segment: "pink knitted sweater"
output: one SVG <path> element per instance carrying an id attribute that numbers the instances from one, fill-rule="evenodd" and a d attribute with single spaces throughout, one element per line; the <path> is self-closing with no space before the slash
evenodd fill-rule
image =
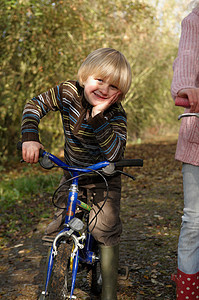
<path id="1" fill-rule="evenodd" d="M 178 55 L 174 62 L 173 67 L 174 72 L 173 79 L 171 87 L 171 92 L 174 100 L 180 90 L 186 88 L 199 88 L 199 8 L 195 8 L 182 22 L 181 31 L 181 36 L 179 46 Z M 190 164 L 194 165 L 199 166 L 199 119 L 195 117 L 182 119 L 177 146 L 175 158 L 180 161 Z M 186 110 L 187 113 L 190 110 Z"/>

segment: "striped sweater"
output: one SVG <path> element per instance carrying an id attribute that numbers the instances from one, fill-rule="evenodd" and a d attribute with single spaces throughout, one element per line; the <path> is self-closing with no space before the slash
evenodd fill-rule
<path id="1" fill-rule="evenodd" d="M 199 88 L 199 7 L 197 7 L 182 21 L 182 25 L 181 36 L 179 45 L 178 56 L 174 62 L 173 67 L 174 72 L 173 79 L 171 87 L 171 92 L 174 100 L 180 90 L 186 88 Z M 175 158 L 180 161 L 190 164 L 199 166 L 199 118 L 183 118 L 181 124 L 178 141 Z M 190 110 L 186 110 L 187 113 Z"/>
<path id="2" fill-rule="evenodd" d="M 126 143 L 126 114 L 121 104 L 116 103 L 110 107 L 103 113 L 98 114 L 93 118 L 90 116 L 87 120 L 86 117 L 87 111 L 90 111 L 91 106 L 86 100 L 84 96 L 84 90 L 79 85 L 77 81 L 66 81 L 44 93 L 43 93 L 27 102 L 23 112 L 22 125 L 22 142 L 27 141 L 36 141 L 40 142 L 39 138 L 38 127 L 41 118 L 45 116 L 50 111 L 59 111 L 61 115 L 62 119 L 65 138 L 65 159 L 67 164 L 85 167 L 104 160 L 117 161 L 123 156 Z"/>

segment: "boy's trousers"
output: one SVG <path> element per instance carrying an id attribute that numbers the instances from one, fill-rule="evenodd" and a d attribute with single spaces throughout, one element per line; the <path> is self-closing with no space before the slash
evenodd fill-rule
<path id="1" fill-rule="evenodd" d="M 106 200 L 107 191 L 106 190 L 106 186 L 102 179 L 99 175 L 97 176 L 86 176 L 80 177 L 78 186 L 79 192 L 78 199 L 85 202 L 92 201 L 92 209 L 89 215 L 89 222 L 93 220 L 89 227 L 90 231 L 96 240 L 101 244 L 107 246 L 112 246 L 118 244 L 120 240 L 120 236 L 122 231 L 122 226 L 120 218 L 120 210 L 121 188 L 121 176 L 106 177 L 108 184 L 108 196 Z M 60 187 L 56 201 L 57 205 L 60 207 L 66 207 L 67 198 L 68 194 L 68 189 L 72 181 L 66 181 L 69 179 L 69 175 L 66 173 L 62 178 L 60 182 Z M 63 223 L 65 216 L 65 210 L 58 209 L 55 215 L 55 220 L 58 219 Z M 103 208 L 100 210 L 101 206 Z"/>

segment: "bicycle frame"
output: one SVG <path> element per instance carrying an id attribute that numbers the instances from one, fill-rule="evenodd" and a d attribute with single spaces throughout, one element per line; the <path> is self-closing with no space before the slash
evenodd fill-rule
<path id="1" fill-rule="evenodd" d="M 88 173 L 92 171 L 92 170 L 96 170 L 101 169 L 110 163 L 106 161 L 95 164 L 86 169 L 86 168 L 71 167 L 67 165 L 62 161 L 55 156 L 50 153 L 43 151 L 42 156 L 46 156 L 53 162 L 60 167 L 73 173 L 73 177 L 72 182 L 69 189 L 68 201 L 67 202 L 66 213 L 64 225 L 64 229 L 58 233 L 55 239 L 51 248 L 48 264 L 47 274 L 45 286 L 45 291 L 41 293 L 45 293 L 45 297 L 47 295 L 48 287 L 53 267 L 54 259 L 57 253 L 57 244 L 60 238 L 64 236 L 67 237 L 73 236 L 73 238 L 77 240 L 76 243 L 78 246 L 73 251 L 72 281 L 70 296 L 71 300 L 73 295 L 74 290 L 79 261 L 84 262 L 88 264 L 92 264 L 94 259 L 99 259 L 96 258 L 91 250 L 91 247 L 93 243 L 94 238 L 92 236 L 88 231 L 87 236 L 76 237 L 72 234 L 70 234 L 70 228 L 69 223 L 75 216 L 76 207 L 78 206 L 88 211 L 88 213 L 91 209 L 91 207 L 82 201 L 78 200 L 78 177 L 79 173 Z M 83 250 L 83 255 L 80 255 L 79 248 Z M 83 240 L 85 240 L 85 245 L 83 245 Z"/>

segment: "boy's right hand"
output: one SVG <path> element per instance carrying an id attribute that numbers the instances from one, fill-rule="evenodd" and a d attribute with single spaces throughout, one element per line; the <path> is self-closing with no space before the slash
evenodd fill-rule
<path id="1" fill-rule="evenodd" d="M 32 163 L 37 163 L 39 158 L 39 151 L 40 149 L 44 149 L 43 145 L 38 142 L 34 141 L 26 141 L 28 142 L 23 142 L 22 147 L 22 154 L 23 160 L 29 163 L 34 164 Z"/>

